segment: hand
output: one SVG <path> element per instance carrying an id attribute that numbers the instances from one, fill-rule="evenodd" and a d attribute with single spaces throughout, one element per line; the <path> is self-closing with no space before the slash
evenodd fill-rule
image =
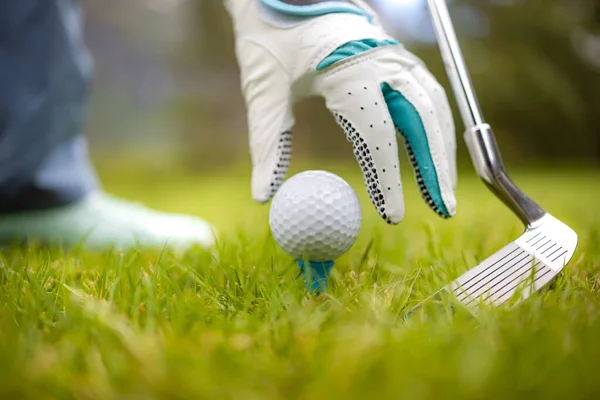
<path id="1" fill-rule="evenodd" d="M 456 184 L 456 143 L 453 119 L 444 90 L 419 59 L 385 33 L 375 14 L 362 0 L 339 1 L 299 0 L 226 0 L 225 4 L 233 18 L 236 35 L 236 52 L 241 71 L 242 88 L 247 106 L 253 167 L 252 180 L 252 197 L 259 202 L 267 202 L 282 183 L 290 163 L 291 151 L 291 130 L 294 124 L 292 108 L 296 101 L 311 96 L 324 96 L 327 106 L 352 143 L 357 160 L 363 172 L 368 192 L 380 216 L 389 223 L 396 224 L 404 217 L 404 201 L 399 169 L 396 130 L 403 136 L 422 196 L 435 212 L 446 219 L 454 215 L 456 206 L 453 190 Z"/>

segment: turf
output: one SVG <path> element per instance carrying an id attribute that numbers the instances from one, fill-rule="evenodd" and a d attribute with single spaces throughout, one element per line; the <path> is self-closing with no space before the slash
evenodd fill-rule
<path id="1" fill-rule="evenodd" d="M 405 177 L 407 209 L 405 222 L 395 227 L 386 226 L 369 205 L 356 171 L 332 166 L 328 169 L 341 174 L 358 190 L 364 213 L 364 225 L 356 245 L 336 263 L 327 297 L 308 298 L 294 262 L 276 247 L 268 233 L 267 208 L 250 202 L 246 173 L 225 172 L 209 177 L 145 173 L 125 175 L 109 173 L 109 190 L 163 209 L 205 215 L 222 233 L 216 251 L 196 249 L 182 256 L 161 250 L 149 251 L 90 253 L 77 249 L 47 249 L 34 246 L 6 248 L 0 257 L 0 398 L 150 399 L 155 398 L 281 399 L 452 398 L 596 398 L 600 360 L 600 218 L 598 207 L 600 173 L 586 170 L 521 172 L 514 178 L 536 200 L 579 232 L 580 244 L 571 264 L 552 286 L 518 307 L 486 310 L 476 319 L 435 314 L 426 319 L 401 320 L 405 310 L 522 233 L 522 226 L 467 170 L 459 184 L 457 217 L 444 222 L 422 204 L 411 177 Z"/>

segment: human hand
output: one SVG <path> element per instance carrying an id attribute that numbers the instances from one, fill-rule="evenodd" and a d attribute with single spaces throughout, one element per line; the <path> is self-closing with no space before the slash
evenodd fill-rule
<path id="1" fill-rule="evenodd" d="M 387 34 L 378 22 L 376 14 L 361 0 L 332 1 L 310 0 L 226 0 L 225 4 L 233 19 L 236 35 L 236 53 L 241 72 L 242 89 L 247 106 L 253 167 L 252 180 L 252 196 L 257 202 L 265 203 L 274 195 L 287 173 L 291 156 L 291 130 L 294 124 L 292 109 L 295 102 L 310 96 L 324 96 L 328 108 L 347 135 L 363 173 L 370 198 L 382 218 L 392 225 L 400 222 L 404 215 L 404 200 L 399 168 L 396 132 L 403 136 L 422 197 L 435 212 L 446 219 L 455 214 L 456 204 L 453 190 L 456 184 L 456 144 L 454 124 L 445 91 L 420 60 Z"/>

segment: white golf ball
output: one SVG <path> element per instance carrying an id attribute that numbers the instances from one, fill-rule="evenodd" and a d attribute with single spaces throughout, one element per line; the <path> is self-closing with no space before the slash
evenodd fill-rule
<path id="1" fill-rule="evenodd" d="M 305 171 L 286 180 L 274 196 L 270 209 L 269 221 L 273 238 L 285 252 L 297 259 L 313 261 L 333 261 L 350 249 L 358 237 L 362 218 L 360 205 L 356 194 L 349 184 L 337 175 L 324 171 Z"/>

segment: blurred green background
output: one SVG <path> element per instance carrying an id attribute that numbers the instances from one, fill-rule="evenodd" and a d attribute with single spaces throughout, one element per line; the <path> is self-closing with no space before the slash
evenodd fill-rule
<path id="1" fill-rule="evenodd" d="M 43 398 L 111 399 L 124 398 L 334 399 L 339 398 L 483 399 L 595 398 L 600 356 L 600 209 L 594 207 L 600 194 L 600 56 L 600 5 L 598 0 L 451 0 L 451 10 L 485 115 L 494 127 L 511 176 L 539 203 L 579 232 L 580 245 L 571 263 L 550 291 L 543 291 L 517 309 L 490 310 L 476 320 L 436 318 L 404 324 L 401 314 L 523 231 L 520 222 L 477 181 L 463 143 L 459 115 L 455 111 L 461 165 L 465 167 L 457 190 L 458 216 L 443 223 L 420 198 L 416 184 L 406 184 L 407 217 L 399 227 L 385 224 L 369 204 L 350 146 L 319 98 L 297 105 L 293 169 L 324 168 L 341 175 L 356 189 L 363 207 L 363 226 L 357 244 L 336 263 L 328 299 L 307 300 L 294 262 L 273 242 L 267 221 L 268 209 L 250 201 L 248 140 L 230 22 L 220 0 L 83 0 L 86 13 L 86 40 L 95 61 L 95 76 L 87 127 L 92 153 L 108 191 L 162 210 L 201 215 L 216 226 L 221 236 L 216 252 L 193 251 L 182 256 L 160 251 L 109 252 L 100 254 L 29 247 L 9 249 L 0 258 L 0 382 L 0 399 Z M 423 0 L 373 0 L 390 32 L 427 63 L 445 87 L 449 88 Z M 411 173 L 404 156 L 403 175 Z"/>
<path id="2" fill-rule="evenodd" d="M 249 165 L 244 104 L 241 96 L 230 21 L 220 0 L 86 0 L 86 39 L 95 61 L 94 87 L 87 129 L 95 159 L 101 164 L 119 158 L 138 159 L 150 168 L 179 168 L 194 173 L 207 172 L 212 166 Z M 575 165 L 596 168 L 600 163 L 600 37 L 600 7 L 595 0 L 452 0 L 450 6 L 486 119 L 494 126 L 505 158 L 510 167 Z M 423 0 L 372 0 L 389 31 L 426 62 L 445 87 L 449 88 Z M 351 148 L 319 98 L 297 104 L 293 157 L 303 159 L 326 156 L 329 160 L 352 161 Z M 461 164 L 469 162 L 462 140 L 462 125 L 455 111 Z"/>

